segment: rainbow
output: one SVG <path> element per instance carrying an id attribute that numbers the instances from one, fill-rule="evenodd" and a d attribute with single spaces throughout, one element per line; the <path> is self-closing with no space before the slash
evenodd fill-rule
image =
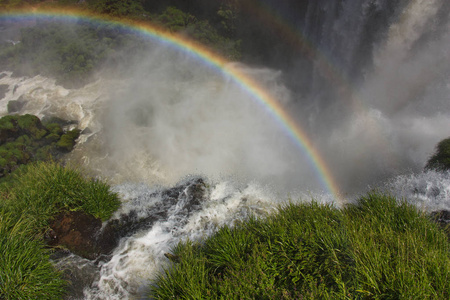
<path id="1" fill-rule="evenodd" d="M 315 66 L 319 72 L 332 86 L 337 87 L 339 91 L 339 96 L 335 99 L 341 101 L 341 105 L 351 107 L 354 113 L 364 119 L 365 129 L 370 135 L 378 138 L 377 143 L 380 151 L 391 148 L 390 143 L 383 132 L 384 131 L 379 122 L 372 114 L 370 108 L 361 93 L 353 87 L 351 81 L 338 65 L 331 58 L 321 51 L 299 30 L 292 24 L 287 21 L 280 13 L 289 15 L 289 8 L 281 3 L 269 0 L 270 1 L 255 1 L 250 4 L 243 4 L 242 8 L 252 15 L 256 15 L 262 22 L 262 23 L 276 31 L 281 40 L 287 41 L 291 47 L 298 50 L 315 62 Z M 396 168 L 399 160 L 398 154 L 384 152 L 391 166 Z M 419 90 L 424 87 L 421 85 L 417 85 L 416 89 Z M 396 104 L 401 106 L 401 103 Z"/>
<path id="2" fill-rule="evenodd" d="M 194 58 L 215 69 L 228 77 L 245 91 L 269 113 L 300 150 L 308 159 L 323 187 L 337 199 L 341 199 L 341 195 L 340 190 L 327 164 L 303 129 L 299 126 L 293 118 L 271 94 L 263 88 L 253 79 L 238 69 L 229 64 L 229 61 L 220 56 L 204 46 L 182 36 L 171 33 L 146 22 L 118 19 L 107 16 L 93 14 L 86 11 L 74 9 L 43 9 L 37 8 L 31 9 L 26 9 L 4 12 L 0 12 L 0 20 L 11 18 L 16 19 L 33 17 L 44 18 L 50 17 L 74 20 L 83 19 L 103 23 L 109 23 L 115 25 L 122 26 L 128 30 L 146 35 L 159 42 L 176 48 L 185 52 Z"/>

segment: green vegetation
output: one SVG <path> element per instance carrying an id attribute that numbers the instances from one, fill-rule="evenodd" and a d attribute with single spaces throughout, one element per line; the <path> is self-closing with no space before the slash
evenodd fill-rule
<path id="1" fill-rule="evenodd" d="M 357 203 L 340 210 L 327 205 L 320 205 L 316 203 L 290 204 L 280 209 L 278 214 L 262 219 L 252 218 L 235 228 L 224 227 L 202 243 L 184 242 L 173 248 L 173 254 L 181 260 L 159 276 L 151 295 L 158 299 L 199 299 L 203 298 L 212 299 L 448 299 L 450 291 L 450 267 L 449 244 L 446 234 L 414 207 L 404 202 L 398 203 L 393 197 L 377 194 L 369 194 Z"/>
<path id="2" fill-rule="evenodd" d="M 110 192 L 107 184 L 98 180 L 84 178 L 79 171 L 68 167 L 64 167 L 54 162 L 39 162 L 23 166 L 14 172 L 10 181 L 3 185 L 4 198 L 1 203 L 15 216 L 25 215 L 29 218 L 34 220 L 35 227 L 39 229 L 44 229 L 47 225 L 50 218 L 62 210 L 81 210 L 103 220 L 107 220 L 115 210 L 119 207 L 120 203 L 116 194 Z"/>
<path id="3" fill-rule="evenodd" d="M 128 17 L 140 17 L 145 14 L 144 9 L 142 5 L 142 1 L 130 0 L 92 0 L 88 2 L 88 7 L 94 11 L 98 13 L 110 15 L 110 16 L 121 17 L 127 16 Z"/>
<path id="4" fill-rule="evenodd" d="M 65 283 L 58 272 L 54 270 L 49 258 L 50 250 L 46 248 L 41 235 L 46 231 L 50 220 L 60 212 L 64 210 L 81 210 L 104 220 L 108 219 L 119 206 L 120 202 L 116 194 L 110 191 L 108 185 L 98 180 L 85 178 L 76 170 L 65 167 L 53 162 L 40 162 L 23 166 L 11 175 L 13 180 L 2 184 L 1 188 L 0 211 L 0 299 L 61 299 L 64 292 Z"/>
<path id="5" fill-rule="evenodd" d="M 16 169 L 20 165 L 35 161 L 43 161 L 58 158 L 61 154 L 72 151 L 76 140 L 81 132 L 77 129 L 66 132 L 64 132 L 61 126 L 57 123 L 41 123 L 40 119 L 36 116 L 27 114 L 28 115 L 10 115 L 0 118 L 0 177 L 4 177 Z"/>
<path id="6" fill-rule="evenodd" d="M 154 17 L 153 21 L 172 32 L 179 32 L 199 42 L 204 45 L 216 50 L 221 55 L 231 60 L 238 60 L 240 57 L 240 41 L 223 36 L 208 20 L 198 20 L 196 17 L 177 8 L 169 6 L 161 13 Z"/>
<path id="7" fill-rule="evenodd" d="M 436 147 L 436 151 L 435 154 L 431 156 L 427 163 L 425 168 L 427 169 L 431 169 L 439 171 L 448 170 L 450 170 L 450 137 L 439 142 Z"/>
<path id="8" fill-rule="evenodd" d="M 31 221 L 21 217 L 18 221 L 2 209 L 0 212 L 0 299 L 60 299 L 60 295 L 64 292 L 65 283 L 54 270 L 49 258 L 49 250 L 44 248 L 44 243 L 40 240 L 34 237 L 34 232 Z"/>
<path id="9" fill-rule="evenodd" d="M 18 75 L 35 75 L 39 74 L 58 78 L 58 82 L 68 87 L 76 87 L 85 84 L 91 80 L 95 70 L 98 70 L 108 57 L 116 61 L 109 60 L 107 64 L 111 65 L 127 61 L 137 49 L 141 49 L 143 42 L 129 34 L 121 32 L 119 26 L 80 23 L 72 24 L 48 20 L 39 22 L 38 26 L 24 28 L 21 30 L 20 43 L 14 45 L 6 43 L 0 44 L 0 62 L 5 68 L 13 71 Z M 120 49 L 131 56 L 118 56 L 114 54 Z"/>
<path id="10" fill-rule="evenodd" d="M 3 69 L 11 70 L 17 75 L 33 76 L 38 74 L 57 78 L 58 83 L 68 87 L 76 87 L 84 85 L 93 79 L 94 73 L 106 65 L 111 69 L 130 64 L 137 53 L 143 52 L 147 44 L 140 38 L 128 32 L 118 25 L 89 22 L 80 20 L 76 23 L 62 22 L 57 19 L 38 20 L 37 26 L 22 28 L 18 39 L 20 43 L 14 45 L 10 43 L 0 43 L 0 64 Z M 233 25 L 228 25 L 228 19 L 234 20 L 230 9 L 218 8 L 217 16 L 221 20 L 220 25 L 212 24 L 208 19 L 200 18 L 174 7 L 170 6 L 159 12 L 145 11 L 141 1 L 96 0 L 85 3 L 77 3 L 80 1 L 59 1 L 55 3 L 42 5 L 65 6 L 72 6 L 119 18 L 129 18 L 143 20 L 164 27 L 173 32 L 180 33 L 201 43 L 227 58 L 235 60 L 240 58 L 240 41 L 229 34 Z M 12 1 L 3 5 L 6 9 L 33 3 L 24 1 Z M 226 29 L 220 30 L 224 25 Z"/>

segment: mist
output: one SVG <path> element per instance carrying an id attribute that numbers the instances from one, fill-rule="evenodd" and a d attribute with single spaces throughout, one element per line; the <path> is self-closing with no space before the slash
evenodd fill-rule
<path id="1" fill-rule="evenodd" d="M 280 187 L 315 189 L 320 188 L 311 165 L 275 120 L 274 116 L 268 113 L 261 102 L 238 85 L 233 78 L 207 64 L 178 51 L 170 51 L 158 45 L 153 45 L 144 55 L 136 58 L 136 64 L 128 66 L 126 72 L 130 76 L 115 83 L 109 93 L 100 117 L 103 130 L 96 145 L 102 145 L 97 153 L 103 159 L 101 165 L 106 166 L 103 170 L 120 181 L 131 179 L 150 183 L 173 184 L 185 176 L 196 175 L 205 176 L 213 180 L 226 179 L 248 182 L 254 181 Z M 228 67 L 238 68 L 260 82 L 286 107 L 291 103 L 291 93 L 280 81 L 280 72 L 262 68 L 250 68 L 236 63 Z"/>
<path id="2" fill-rule="evenodd" d="M 307 5 L 307 10 L 299 22 L 299 39 L 303 36 L 314 43 L 316 55 L 309 55 L 292 48 L 278 65 L 272 61 L 269 68 L 262 62 L 253 65 L 231 62 L 226 67 L 238 68 L 253 79 L 284 107 L 304 131 L 325 162 L 343 194 L 359 193 L 382 184 L 397 175 L 422 171 L 437 142 L 449 136 L 450 120 L 450 59 L 449 5 L 445 0 L 380 2 L 364 1 L 358 4 L 350 0 L 340 3 L 320 3 Z M 23 79 L 4 78 L 0 80 L 11 87 L 1 105 L 5 111 L 7 101 L 21 97 L 30 100 L 20 113 L 35 113 L 41 117 L 54 115 L 79 121 L 79 126 L 84 132 L 77 147 L 68 159 L 85 166 L 96 175 L 108 178 L 114 183 L 143 182 L 150 184 L 173 184 L 187 176 L 200 175 L 214 180 L 229 179 L 244 183 L 257 182 L 287 194 L 293 191 L 322 192 L 325 188 L 309 157 L 295 144 L 258 99 L 246 91 L 229 75 L 187 52 L 141 36 L 124 43 L 123 50 L 115 49 L 104 62 L 103 71 L 97 70 L 90 83 L 80 88 L 65 89 L 42 77 Z M 320 8 L 340 13 L 325 15 L 313 25 L 312 19 Z M 72 35 L 81 31 L 67 29 Z M 265 57 L 270 49 L 263 49 Z"/>
<path id="3" fill-rule="evenodd" d="M 214 178 L 232 177 L 245 181 L 256 181 L 276 186 L 281 189 L 318 190 L 323 189 L 307 157 L 294 144 L 255 99 L 223 74 L 188 55 L 154 45 L 145 55 L 137 58 L 137 63 L 127 68 L 127 74 L 133 74 L 120 84 L 122 88 L 113 90 L 102 118 L 105 135 L 103 142 L 107 147 L 108 160 L 125 174 L 148 181 L 173 182 L 186 175 L 199 174 Z M 376 186 L 399 174 L 421 171 L 437 142 L 449 135 L 450 121 L 449 80 L 450 69 L 449 58 L 450 35 L 448 19 L 436 19 L 444 4 L 440 1 L 427 2 L 413 1 L 386 30 L 386 38 L 375 42 L 370 61 L 361 62 L 361 67 L 366 66 L 363 77 L 347 81 L 347 93 L 339 93 L 339 86 L 328 86 L 334 82 L 309 82 L 318 86 L 316 93 L 304 96 L 291 89 L 283 81 L 293 82 L 296 78 L 287 78 L 283 71 L 259 67 L 239 66 L 250 76 L 254 78 L 295 116 L 298 124 L 305 130 L 328 165 L 333 175 L 344 193 L 360 192 Z M 329 88 L 324 94 L 317 91 Z"/>

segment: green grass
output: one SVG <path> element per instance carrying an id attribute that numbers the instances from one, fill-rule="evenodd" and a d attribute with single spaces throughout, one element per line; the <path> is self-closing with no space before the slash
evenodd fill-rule
<path id="1" fill-rule="evenodd" d="M 25 218 L 17 220 L 2 209 L 0 212 L 0 299 L 60 299 L 64 291 L 65 283 L 61 278 L 59 274 L 55 272 L 49 258 L 49 251 L 45 249 L 43 243 L 35 237 L 32 221 Z"/>
<path id="2" fill-rule="evenodd" d="M 117 195 L 109 190 L 109 186 L 105 183 L 99 180 L 86 178 L 78 171 L 69 167 L 64 167 L 55 162 L 39 162 L 24 166 L 11 175 L 13 178 L 3 189 L 6 194 L 4 201 L 4 205 L 16 215 L 25 215 L 29 218 L 33 218 L 36 223 L 36 228 L 44 228 L 47 224 L 50 218 L 62 210 L 81 210 L 103 220 L 107 220 L 120 205 L 120 201 Z"/>
<path id="3" fill-rule="evenodd" d="M 118 196 L 110 191 L 107 184 L 98 180 L 86 178 L 77 170 L 62 166 L 54 162 L 40 162 L 22 166 L 11 175 L 8 181 L 3 182 L 0 187 L 0 299 L 61 299 L 64 292 L 65 283 L 54 269 L 49 259 L 50 250 L 45 248 L 42 236 L 52 218 L 60 212 L 66 210 L 81 210 L 103 220 L 110 218 L 113 212 L 119 207 L 120 203 Z"/>
<path id="4" fill-rule="evenodd" d="M 279 209 L 278 213 L 263 219 L 251 219 L 235 228 L 223 227 L 215 234 L 201 243 L 185 242 L 175 247 L 172 252 L 180 258 L 180 263 L 174 263 L 159 276 L 150 295 L 157 299 L 352 299 L 448 299 L 450 288 L 450 267 L 449 244 L 445 233 L 413 206 L 389 196 L 374 193 L 361 198 L 358 203 L 340 210 L 330 206 L 315 203 L 289 204 Z"/>

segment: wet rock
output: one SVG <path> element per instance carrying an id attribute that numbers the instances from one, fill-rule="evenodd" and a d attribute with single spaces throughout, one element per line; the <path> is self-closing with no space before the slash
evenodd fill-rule
<path id="1" fill-rule="evenodd" d="M 435 211 L 431 213 L 431 216 L 433 220 L 442 226 L 448 226 L 446 225 L 450 224 L 450 211 L 446 210 L 442 210 L 440 211 Z"/>
<path id="2" fill-rule="evenodd" d="M 171 261 L 175 263 L 177 263 L 181 262 L 181 258 L 179 256 L 169 253 L 164 253 L 164 256 L 167 258 Z"/>
<path id="3" fill-rule="evenodd" d="M 88 128 L 83 129 L 81 132 L 81 134 L 89 134 L 93 133 L 91 129 L 87 127 Z"/>
<path id="4" fill-rule="evenodd" d="M 112 251 L 117 245 L 120 239 L 124 237 L 130 236 L 139 231 L 143 230 L 147 230 L 152 227 L 155 222 L 167 218 L 169 213 L 175 206 L 179 206 L 178 209 L 183 216 L 187 216 L 191 212 L 199 209 L 207 191 L 203 178 L 194 178 L 178 185 L 172 188 L 162 190 L 146 196 L 150 198 L 155 197 L 161 199 L 159 204 L 149 208 L 145 212 L 140 205 L 140 211 L 132 210 L 126 214 L 121 214 L 119 218 L 110 220 L 106 223 L 98 237 L 98 243 L 102 245 L 102 249 L 108 250 Z M 139 201 L 146 201 L 144 198 Z"/>
<path id="5" fill-rule="evenodd" d="M 95 261 L 88 260 L 73 254 L 68 251 L 57 251 L 51 258 L 55 266 L 61 273 L 62 279 L 67 282 L 66 290 L 66 294 L 63 299 L 69 300 L 84 299 L 84 288 L 91 286 L 94 282 L 100 278 L 99 268 Z"/>
<path id="6" fill-rule="evenodd" d="M 9 87 L 8 85 L 2 84 L 0 86 L 0 99 L 2 99 L 5 97 L 7 90 L 8 92 Z"/>
<path id="7" fill-rule="evenodd" d="M 442 210 L 438 211 L 435 211 L 430 214 L 431 217 L 433 221 L 435 221 L 447 234 L 450 240 L 450 211 L 446 210 Z"/>
<path id="8" fill-rule="evenodd" d="M 72 252 L 80 256 L 90 259 L 95 259 L 99 255 L 101 250 L 96 243 L 96 236 L 102 225 L 102 221 L 90 215 L 79 211 L 75 211 L 71 212 L 63 212 L 56 217 L 50 225 L 51 231 L 47 240 L 48 244 L 52 246 L 62 246 L 68 249 Z"/>
<path id="9" fill-rule="evenodd" d="M 78 123 L 78 121 L 74 120 L 66 120 L 58 117 L 52 116 L 45 116 L 42 118 L 42 122 L 44 125 L 54 123 L 58 124 L 62 127 L 67 127 L 73 125 L 77 125 Z"/>
<path id="10" fill-rule="evenodd" d="M 12 100 L 8 102 L 7 107 L 8 113 L 14 113 L 18 112 L 25 106 L 26 102 L 27 101 L 14 100 Z"/>

